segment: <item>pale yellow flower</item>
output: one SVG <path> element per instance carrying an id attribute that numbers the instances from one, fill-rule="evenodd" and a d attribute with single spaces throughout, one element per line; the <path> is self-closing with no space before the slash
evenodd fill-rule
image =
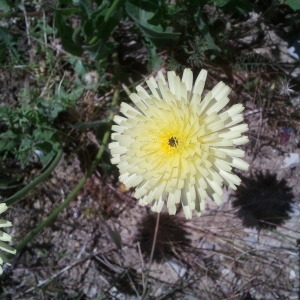
<path id="1" fill-rule="evenodd" d="M 134 195 L 141 205 L 152 204 L 152 211 L 160 212 L 165 201 L 170 214 L 176 214 L 176 204 L 181 202 L 186 218 L 191 219 L 193 209 L 199 214 L 205 207 L 205 200 L 208 196 L 220 205 L 223 192 L 222 187 L 223 183 L 234 189 L 241 183 L 238 176 L 232 173 L 232 167 L 247 170 L 249 165 L 239 158 L 244 157 L 244 151 L 235 147 L 244 144 L 249 140 L 241 134 L 248 130 L 247 124 L 237 124 L 243 121 L 242 112 L 244 108 L 242 104 L 237 104 L 226 110 L 222 110 L 229 101 L 228 95 L 231 89 L 221 81 L 202 99 L 202 94 L 207 74 L 207 70 L 202 70 L 193 85 L 193 72 L 189 69 L 185 69 L 181 80 L 173 71 L 167 73 L 167 82 L 161 71 L 158 75 L 158 79 L 151 78 L 146 82 L 151 92 L 150 94 L 141 86 L 136 87 L 137 93 L 130 94 L 130 98 L 136 106 L 135 108 L 123 102 L 120 111 L 124 116 L 115 115 L 114 120 L 117 125 L 112 125 L 112 141 L 109 146 L 112 156 L 112 163 L 118 166 L 120 173 L 120 180 L 128 188 L 135 187 Z"/>
<path id="2" fill-rule="evenodd" d="M 0 250 L 2 250 L 9 253 L 14 254 L 16 253 L 16 250 L 11 247 L 5 243 L 3 242 L 10 242 L 12 238 L 11 237 L 11 236 L 4 232 L 0 231 Z M 2 274 L 3 273 L 2 266 L 4 263 L 9 264 L 8 261 L 8 260 L 4 254 L 2 253 L 0 253 L 0 274 Z M 11 222 L 1 219 L 0 220 L 0 228 L 3 227 L 8 227 L 12 226 Z M 8 206 L 4 203 L 0 203 L 0 214 L 7 210 Z"/>

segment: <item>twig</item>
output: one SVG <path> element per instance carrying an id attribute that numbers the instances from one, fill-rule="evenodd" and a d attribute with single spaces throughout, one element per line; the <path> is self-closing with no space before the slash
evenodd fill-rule
<path id="1" fill-rule="evenodd" d="M 49 283 L 53 280 L 58 277 L 65 272 L 77 265 L 81 263 L 94 257 L 97 257 L 100 253 L 104 253 L 103 249 L 102 249 L 97 252 L 92 254 L 90 254 L 86 257 L 82 259 L 78 260 L 67 266 L 62 269 L 48 278 L 48 279 L 41 281 L 36 286 L 29 289 L 24 292 L 24 294 L 29 293 L 36 289 L 37 288 L 39 288 Z M 85 252 L 86 245 L 84 245 L 81 249 L 77 256 L 77 259 L 81 256 L 83 252 Z M 110 247 L 107 251 L 108 252 L 112 251 L 111 250 Z"/>
<path id="2" fill-rule="evenodd" d="M 31 292 L 37 288 L 39 288 L 46 284 L 50 283 L 50 282 L 64 273 L 78 264 L 79 264 L 87 260 L 92 258 L 95 255 L 99 254 L 99 253 L 104 250 L 101 250 L 95 254 L 91 255 L 88 256 L 82 259 L 76 261 L 65 267 L 56 273 L 52 275 L 48 278 L 44 280 L 39 282 L 36 286 L 29 289 L 24 292 L 24 294 L 30 293 Z"/>

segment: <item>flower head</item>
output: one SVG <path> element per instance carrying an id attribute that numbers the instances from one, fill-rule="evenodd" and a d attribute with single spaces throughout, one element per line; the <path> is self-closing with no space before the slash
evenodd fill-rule
<path id="1" fill-rule="evenodd" d="M 12 238 L 11 237 L 11 236 L 1 231 L 0 232 L 0 250 L 2 250 L 12 254 L 16 254 L 16 250 L 3 242 L 10 242 Z M 4 254 L 0 253 L 0 274 L 4 273 L 3 272 L 2 268 L 2 264 L 7 263 L 8 265 L 8 260 Z M 0 228 L 3 227 L 8 227 L 12 226 L 11 222 L 1 219 L 0 220 Z M 7 210 L 8 206 L 4 203 L 0 203 L 0 214 Z"/>
<path id="2" fill-rule="evenodd" d="M 231 172 L 233 167 L 247 170 L 248 164 L 239 158 L 244 156 L 244 152 L 234 146 L 245 144 L 249 139 L 241 134 L 249 129 L 246 124 L 236 125 L 244 120 L 241 113 L 244 108 L 241 104 L 237 104 L 226 110 L 222 110 L 229 101 L 228 95 L 231 89 L 221 81 L 202 99 L 202 94 L 207 74 L 207 70 L 202 70 L 193 85 L 193 72 L 189 69 L 185 69 L 181 80 L 173 71 L 167 73 L 168 82 L 160 71 L 157 80 L 151 78 L 146 82 L 151 92 L 150 94 L 141 86 L 136 87 L 137 92 L 129 95 L 136 107 L 131 106 L 123 102 L 120 111 L 124 116 L 116 115 L 113 120 L 118 124 L 113 126 L 112 142 L 109 146 L 112 156 L 112 163 L 118 166 L 120 173 L 120 181 L 124 183 L 127 188 L 135 187 L 135 195 L 141 205 L 152 204 L 152 211 L 160 212 L 165 201 L 170 214 L 176 214 L 176 204 L 181 202 L 186 218 L 191 219 L 193 209 L 199 214 L 205 207 L 205 199 L 210 196 L 217 204 L 221 204 L 222 186 L 223 182 L 234 190 L 240 183 L 240 178 Z"/>

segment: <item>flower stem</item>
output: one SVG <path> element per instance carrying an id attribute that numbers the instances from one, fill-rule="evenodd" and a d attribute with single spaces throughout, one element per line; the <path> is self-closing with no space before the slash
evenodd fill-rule
<path id="1" fill-rule="evenodd" d="M 151 266 L 153 259 L 154 253 L 157 240 L 157 237 L 159 225 L 160 213 L 158 213 L 157 216 L 156 225 L 154 235 L 151 251 L 150 257 L 150 261 L 149 263 Z M 150 266 L 149 267 L 150 269 Z"/>
<path id="2" fill-rule="evenodd" d="M 146 296 L 148 284 L 147 278 L 150 272 L 151 265 L 152 265 L 155 248 L 157 242 L 157 238 L 159 226 L 160 214 L 159 212 L 157 215 L 156 225 L 153 240 L 150 257 L 149 266 L 147 271 L 146 272 L 145 281 L 143 289 L 143 293 L 141 297 L 141 299 L 145 299 L 147 298 Z"/>
<path id="3" fill-rule="evenodd" d="M 79 191 L 85 184 L 87 180 L 95 170 L 100 161 L 109 141 L 110 135 L 110 125 L 109 128 L 105 133 L 103 137 L 102 142 L 95 159 L 86 174 L 79 182 L 73 190 L 67 197 L 57 208 L 53 210 L 51 214 L 35 228 L 20 242 L 16 248 L 17 251 L 21 251 L 35 236 L 47 226 L 52 223 L 63 209 L 67 207 L 70 202 L 74 199 L 76 195 Z M 116 88 L 113 98 L 112 104 L 112 108 L 115 107 L 118 102 L 119 96 L 119 92 Z M 112 110 L 109 114 L 108 119 L 109 123 L 111 123 L 114 116 L 114 112 Z"/>

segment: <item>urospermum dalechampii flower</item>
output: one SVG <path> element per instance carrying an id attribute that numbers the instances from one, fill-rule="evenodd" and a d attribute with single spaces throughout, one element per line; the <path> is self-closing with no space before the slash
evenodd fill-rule
<path id="1" fill-rule="evenodd" d="M 12 238 L 11 237 L 11 236 L 4 232 L 0 231 L 0 250 L 2 250 L 12 254 L 16 254 L 16 250 L 3 242 L 10 242 Z M 1 265 L 5 263 L 9 264 L 8 261 L 8 260 L 4 254 L 0 253 L 0 276 L 3 272 Z M 0 228 L 3 227 L 8 227 L 12 226 L 12 223 L 8 221 L 1 219 L 0 220 Z M 7 210 L 8 206 L 4 203 L 0 203 L 0 214 Z"/>
<path id="2" fill-rule="evenodd" d="M 156 81 L 152 76 L 147 82 L 151 95 L 141 86 L 136 87 L 137 93 L 132 93 L 129 98 L 135 103 L 135 108 L 123 102 L 120 111 L 124 116 L 115 115 L 114 120 L 118 125 L 113 125 L 112 141 L 109 146 L 112 156 L 112 163 L 118 166 L 120 173 L 120 181 L 124 183 L 127 188 L 135 187 L 134 197 L 139 198 L 139 204 L 143 205 L 152 204 L 152 211 L 160 212 L 165 201 L 170 214 L 176 214 L 176 204 L 181 202 L 186 218 L 191 219 L 193 209 L 199 214 L 205 207 L 205 199 L 210 196 L 217 204 L 221 204 L 222 186 L 223 182 L 234 190 L 241 181 L 238 176 L 232 173 L 232 167 L 247 170 L 249 165 L 239 158 L 244 156 L 244 151 L 234 147 L 246 143 L 249 139 L 241 134 L 249 129 L 245 123 L 236 125 L 244 120 L 241 113 L 244 108 L 242 104 L 237 104 L 228 109 L 223 111 L 229 100 L 228 95 L 231 89 L 220 81 L 202 100 L 202 94 L 207 74 L 207 70 L 202 70 L 193 85 L 193 72 L 189 69 L 185 69 L 181 80 L 173 71 L 167 72 L 167 82 L 160 71 Z"/>

